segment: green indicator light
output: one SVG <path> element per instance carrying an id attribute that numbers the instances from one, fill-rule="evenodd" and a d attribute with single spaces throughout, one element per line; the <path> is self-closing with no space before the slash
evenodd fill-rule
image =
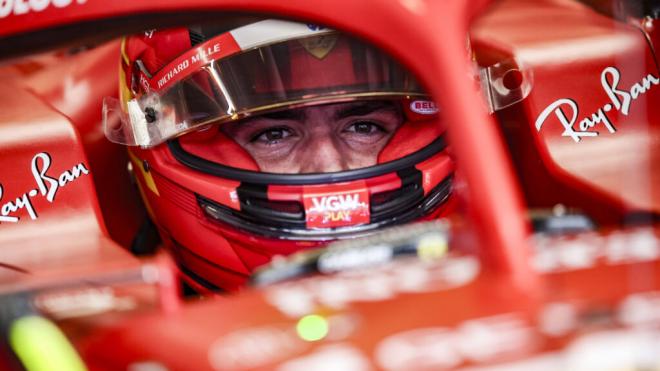
<path id="1" fill-rule="evenodd" d="M 328 333 L 328 324 L 327 320 L 323 317 L 319 315 L 308 315 L 301 318 L 298 322 L 296 328 L 298 334 L 301 339 L 308 341 L 317 341 L 322 339 L 326 337 Z"/>

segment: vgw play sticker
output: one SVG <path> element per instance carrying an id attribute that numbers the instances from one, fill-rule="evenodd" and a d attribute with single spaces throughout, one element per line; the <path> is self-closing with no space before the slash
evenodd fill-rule
<path id="1" fill-rule="evenodd" d="M 306 223 L 308 228 L 329 228 L 369 223 L 370 219 L 369 196 L 368 190 L 364 187 L 355 188 L 349 187 L 345 189 L 323 188 L 306 189 L 303 199 L 306 216 Z"/>

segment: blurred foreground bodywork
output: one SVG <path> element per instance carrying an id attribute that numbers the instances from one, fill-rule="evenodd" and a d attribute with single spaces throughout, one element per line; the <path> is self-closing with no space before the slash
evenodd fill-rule
<path id="1" fill-rule="evenodd" d="M 180 303 L 174 268 L 165 254 L 143 261 L 125 250 L 142 217 L 125 165 L 126 153 L 100 136 L 100 101 L 103 96 L 116 94 L 117 42 L 82 51 L 20 59 L 2 66 L 3 88 L 0 92 L 0 205 L 0 294 L 28 294 L 35 308 L 53 320 L 69 338 L 90 370 L 388 369 L 557 370 L 660 368 L 660 230 L 656 223 L 660 206 L 658 110 L 658 22 L 653 16 L 622 13 L 616 2 L 591 6 L 572 1 L 502 0 L 471 26 L 471 17 L 484 6 L 481 2 L 400 1 L 374 5 L 352 1 L 315 4 L 261 0 L 248 3 L 225 1 L 161 2 L 158 6 L 146 1 L 104 3 L 90 0 L 47 6 L 39 12 L 16 0 L 0 20 L 3 51 L 19 54 L 18 45 L 40 49 L 39 37 L 71 36 L 70 24 L 87 30 L 116 21 L 133 31 L 170 22 L 173 9 L 196 20 L 204 12 L 270 12 L 287 17 L 308 19 L 352 32 L 385 49 L 416 73 L 443 108 L 461 181 L 454 191 L 468 211 L 466 217 L 451 219 L 451 231 L 437 230 L 450 244 L 444 259 L 403 258 L 370 266 L 248 289 L 238 295 Z M 489 116 L 469 78 L 473 74 L 465 57 L 465 35 L 470 25 L 471 45 L 477 63 L 484 67 L 511 60 L 524 79 L 534 79 L 528 97 Z M 548 209 L 561 203 L 570 210 L 544 219 L 540 230 L 532 234 L 526 210 Z M 572 211 L 586 217 L 587 223 L 566 222 Z M 6 350 L 0 354 L 12 366 L 20 363 Z M 151 16 L 136 24 L 135 13 Z"/>

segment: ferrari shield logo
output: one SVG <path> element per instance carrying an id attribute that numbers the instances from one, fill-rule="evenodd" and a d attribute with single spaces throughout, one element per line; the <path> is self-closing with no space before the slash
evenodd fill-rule
<path id="1" fill-rule="evenodd" d="M 336 43 L 337 39 L 337 35 L 326 35 L 299 40 L 300 44 L 312 55 L 318 59 L 322 59 L 332 50 Z"/>

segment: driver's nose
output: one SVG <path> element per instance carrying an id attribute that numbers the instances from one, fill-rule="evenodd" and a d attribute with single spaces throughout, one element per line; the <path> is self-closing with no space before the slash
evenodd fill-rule
<path id="1" fill-rule="evenodd" d="M 302 165 L 300 169 L 302 173 L 320 173 L 335 172 L 349 169 L 349 165 L 344 156 L 337 141 L 331 134 L 326 133 L 322 135 L 316 135 L 311 138 L 305 143 L 305 147 L 303 151 Z"/>

